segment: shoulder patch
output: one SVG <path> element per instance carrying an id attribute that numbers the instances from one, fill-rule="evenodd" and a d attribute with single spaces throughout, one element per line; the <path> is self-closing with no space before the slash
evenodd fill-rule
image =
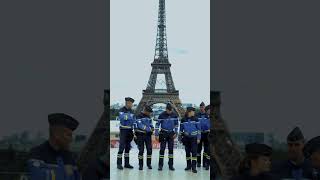
<path id="1" fill-rule="evenodd" d="M 39 161 L 35 161 L 31 164 L 35 167 L 40 167 L 40 162 Z"/>

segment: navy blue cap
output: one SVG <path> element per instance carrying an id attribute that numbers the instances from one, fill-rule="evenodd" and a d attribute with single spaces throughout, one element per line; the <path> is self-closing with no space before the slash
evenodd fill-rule
<path id="1" fill-rule="evenodd" d="M 153 111 L 151 107 L 149 105 L 145 105 L 145 108 L 144 106 L 145 111 L 152 113 Z"/>
<path id="2" fill-rule="evenodd" d="M 316 151 L 320 150 L 320 136 L 316 136 L 318 137 L 315 137 L 308 141 L 305 145 L 303 151 L 306 158 L 310 157 L 311 154 Z"/>
<path id="3" fill-rule="evenodd" d="M 187 107 L 187 111 L 195 111 L 195 108 L 193 107 Z"/>
<path id="4" fill-rule="evenodd" d="M 203 106 L 205 106 L 204 102 L 201 102 L 200 107 Z"/>
<path id="5" fill-rule="evenodd" d="M 59 125 L 65 126 L 67 128 L 72 130 L 73 131 L 78 127 L 79 123 L 77 120 L 70 116 L 66 114 L 62 113 L 53 113 L 48 115 L 48 121 L 50 126 Z"/>
<path id="6" fill-rule="evenodd" d="M 299 127 L 295 127 L 288 135 L 287 137 L 287 141 L 295 141 L 304 140 L 304 137 Z"/>
<path id="7" fill-rule="evenodd" d="M 126 97 L 125 100 L 125 101 L 129 101 L 133 103 L 134 103 L 135 100 L 134 99 L 130 97 Z"/>
<path id="8" fill-rule="evenodd" d="M 167 103 L 166 108 L 167 109 L 170 111 L 172 110 L 172 105 L 169 103 Z"/>
<path id="9" fill-rule="evenodd" d="M 264 144 L 256 143 L 250 143 L 252 144 L 248 144 L 245 146 L 245 150 L 247 154 L 254 155 L 260 155 L 271 156 L 272 152 L 272 148 Z"/>

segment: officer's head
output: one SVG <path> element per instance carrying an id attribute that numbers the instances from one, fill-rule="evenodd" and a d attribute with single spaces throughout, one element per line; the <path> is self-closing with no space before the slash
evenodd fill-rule
<path id="1" fill-rule="evenodd" d="M 131 109 L 133 105 L 134 101 L 134 99 L 130 97 L 126 97 L 125 100 L 125 106 L 129 109 Z"/>
<path id="2" fill-rule="evenodd" d="M 205 106 L 204 102 L 201 102 L 200 107 L 200 112 L 204 113 L 205 111 Z"/>
<path id="3" fill-rule="evenodd" d="M 195 112 L 195 108 L 193 107 L 187 107 L 186 115 L 187 117 L 191 117 L 194 116 Z"/>
<path id="4" fill-rule="evenodd" d="M 68 150 L 69 146 L 72 141 L 72 132 L 77 128 L 79 124 L 77 120 L 76 120 L 72 117 L 63 113 L 54 113 L 48 115 L 49 127 L 49 138 L 50 142 L 54 144 L 58 149 L 63 150 Z"/>
<path id="5" fill-rule="evenodd" d="M 144 108 L 143 113 L 147 115 L 148 116 L 150 116 L 152 114 L 153 110 L 152 109 L 149 105 L 145 105 Z"/>
<path id="6" fill-rule="evenodd" d="M 320 136 L 317 136 L 308 141 L 305 146 L 303 150 L 306 158 L 310 158 L 311 162 L 313 167 L 317 169 L 320 169 Z"/>
<path id="7" fill-rule="evenodd" d="M 166 112 L 169 114 L 171 114 L 173 109 L 171 104 L 169 103 L 167 103 L 166 108 Z"/>
<path id="8" fill-rule="evenodd" d="M 248 163 L 249 168 L 252 170 L 253 170 L 259 174 L 261 173 L 270 171 L 271 165 L 270 159 L 272 152 L 272 148 L 264 144 L 254 143 L 250 144 L 248 144 L 245 146 L 246 156 Z"/>
<path id="9" fill-rule="evenodd" d="M 304 137 L 299 127 L 295 127 L 288 135 L 287 137 L 288 153 L 288 158 L 293 161 L 296 161 L 302 158 L 303 158 L 304 154 L 303 156 L 304 141 Z"/>

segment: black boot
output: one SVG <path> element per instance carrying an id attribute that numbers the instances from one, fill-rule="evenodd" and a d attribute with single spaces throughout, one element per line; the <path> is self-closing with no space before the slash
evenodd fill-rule
<path id="1" fill-rule="evenodd" d="M 148 169 L 152 169 L 151 163 L 151 159 L 152 155 L 147 155 L 147 165 Z"/>
<path id="2" fill-rule="evenodd" d="M 169 169 L 169 170 L 174 171 L 175 171 L 175 169 L 172 164 L 171 166 L 170 164 Z"/>
<path id="3" fill-rule="evenodd" d="M 158 170 L 161 171 L 162 171 L 163 165 L 163 161 L 164 155 L 162 155 L 160 154 L 159 158 L 159 162 L 158 167 L 159 165 Z"/>
<path id="4" fill-rule="evenodd" d="M 201 167 L 201 154 L 198 154 L 197 157 L 197 167 Z"/>
<path id="5" fill-rule="evenodd" d="M 170 170 L 173 171 L 176 169 L 173 167 L 173 155 L 168 155 L 170 156 L 169 159 L 168 163 L 169 167 Z"/>
<path id="6" fill-rule="evenodd" d="M 192 171 L 193 173 L 197 173 L 196 166 L 197 163 L 196 160 L 192 160 Z"/>
<path id="7" fill-rule="evenodd" d="M 126 156 L 125 154 L 125 163 L 124 167 L 127 168 L 131 169 L 134 167 L 129 164 L 129 156 L 128 155 Z"/>
<path id="8" fill-rule="evenodd" d="M 117 169 L 122 170 L 123 170 L 123 169 L 122 165 L 117 165 Z"/>
<path id="9" fill-rule="evenodd" d="M 186 171 L 191 169 L 191 160 L 187 160 L 187 167 L 185 169 Z"/>
<path id="10" fill-rule="evenodd" d="M 203 161 L 203 167 L 206 167 L 207 163 L 207 154 L 204 152 L 202 157 Z"/>
<path id="11" fill-rule="evenodd" d="M 141 155 L 137 156 L 139 157 L 139 170 L 143 170 L 143 156 L 139 156 Z"/>
<path id="12" fill-rule="evenodd" d="M 206 163 L 205 170 L 209 170 L 210 166 L 210 157 L 211 156 L 207 155 Z"/>
<path id="13" fill-rule="evenodd" d="M 205 170 L 209 170 L 209 166 L 210 168 L 209 164 L 206 164 L 205 169 Z"/>
<path id="14" fill-rule="evenodd" d="M 122 154 L 118 154 L 117 161 L 117 169 L 122 170 L 123 169 L 122 164 Z"/>

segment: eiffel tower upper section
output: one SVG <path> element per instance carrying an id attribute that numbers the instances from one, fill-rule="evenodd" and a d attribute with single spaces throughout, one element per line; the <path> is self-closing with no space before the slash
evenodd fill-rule
<path id="1" fill-rule="evenodd" d="M 169 93 L 177 93 L 173 82 L 172 77 L 170 70 L 171 64 L 169 63 L 168 56 L 167 42 L 166 27 L 166 15 L 165 4 L 165 0 L 159 0 L 158 22 L 157 30 L 157 34 L 155 50 L 154 60 L 152 64 L 151 63 L 152 69 L 151 73 L 145 93 L 146 92 L 151 93 L 155 93 L 156 91 L 155 86 L 157 82 L 157 75 L 159 74 L 163 74 L 165 75 L 166 87 L 166 92 Z"/>
<path id="2" fill-rule="evenodd" d="M 155 51 L 154 60 L 154 64 L 169 64 L 168 57 L 167 43 L 166 28 L 166 19 L 165 4 L 165 0 L 159 0 L 159 7 L 158 18 L 157 35 Z"/>

